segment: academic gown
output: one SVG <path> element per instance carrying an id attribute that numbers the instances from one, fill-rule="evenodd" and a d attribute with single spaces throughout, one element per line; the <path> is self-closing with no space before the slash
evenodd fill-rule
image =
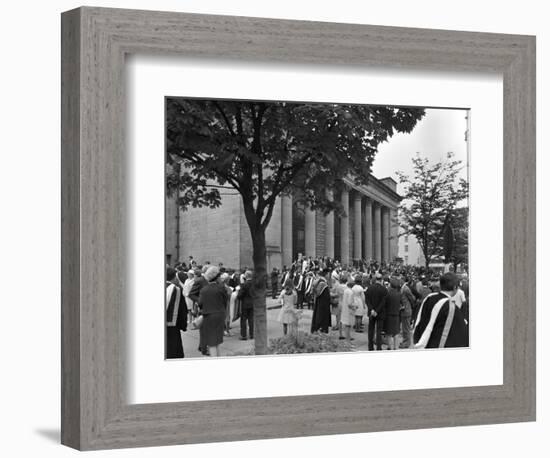
<path id="1" fill-rule="evenodd" d="M 467 347 L 469 344 L 469 338 L 468 331 L 462 311 L 450 301 L 450 297 L 441 292 L 429 294 L 421 304 L 415 325 L 414 336 L 415 348 L 440 348 Z"/>
<path id="2" fill-rule="evenodd" d="M 314 305 L 311 327 L 311 333 L 315 332 L 319 330 L 322 332 L 327 333 L 331 324 L 330 299 L 330 291 L 328 285 L 323 284 L 322 291 L 317 294 Z"/>
<path id="3" fill-rule="evenodd" d="M 184 357 L 184 353 L 180 330 L 186 331 L 187 327 L 187 314 L 188 312 L 185 299 L 182 292 L 181 288 L 172 283 L 166 282 L 166 289 L 167 298 L 166 307 L 166 342 L 165 353 L 167 359 Z"/>

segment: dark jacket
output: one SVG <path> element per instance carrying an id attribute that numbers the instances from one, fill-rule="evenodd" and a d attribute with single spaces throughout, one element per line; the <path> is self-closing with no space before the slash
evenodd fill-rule
<path id="1" fill-rule="evenodd" d="M 398 290 L 391 288 L 388 292 L 386 298 L 386 316 L 399 316 L 402 302 L 402 295 Z"/>
<path id="2" fill-rule="evenodd" d="M 365 294 L 365 298 L 367 305 L 369 313 L 373 310 L 375 310 L 377 314 L 383 317 L 385 314 L 386 300 L 388 293 L 387 289 L 382 285 L 378 283 L 375 283 L 368 288 Z"/>
<path id="3" fill-rule="evenodd" d="M 224 285 L 217 283 L 207 283 L 200 291 L 199 299 L 198 303 L 203 315 L 218 313 L 225 313 L 228 300 L 227 292 Z"/>
<path id="4" fill-rule="evenodd" d="M 238 299 L 241 300 L 241 308 L 244 310 L 253 309 L 252 281 L 247 280 L 240 289 L 237 296 Z"/>
<path id="5" fill-rule="evenodd" d="M 402 304 L 403 308 L 402 313 L 403 316 L 411 316 L 413 311 L 415 307 L 416 300 L 411 290 L 408 285 L 409 284 L 404 284 L 401 289 L 402 300 Z"/>

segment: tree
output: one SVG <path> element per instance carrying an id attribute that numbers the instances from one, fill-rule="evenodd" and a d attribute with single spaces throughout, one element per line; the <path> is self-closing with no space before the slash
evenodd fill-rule
<path id="1" fill-rule="evenodd" d="M 462 167 L 462 162 L 454 159 L 454 153 L 448 153 L 445 161 L 430 164 L 427 158 L 422 158 L 418 152 L 413 161 L 413 176 L 410 177 L 402 173 L 398 173 L 400 183 L 405 186 L 403 199 L 399 209 L 400 219 L 399 223 L 403 231 L 402 234 L 411 234 L 415 236 L 423 252 L 427 268 L 434 256 L 444 256 L 450 260 L 456 245 L 456 228 L 452 223 L 454 214 L 459 215 L 457 206 L 468 197 L 468 183 L 458 176 Z"/>
<path id="2" fill-rule="evenodd" d="M 366 184 L 378 146 L 396 132 L 410 132 L 424 113 L 423 109 L 351 105 L 199 100 L 171 98 L 166 100 L 167 160 L 173 171 L 167 179 L 167 193 L 179 193 L 179 202 L 182 208 L 202 206 L 217 207 L 221 202 L 219 187 L 231 186 L 240 194 L 253 245 L 255 354 L 265 354 L 267 349 L 265 292 L 266 278 L 266 257 L 265 234 L 278 196 L 301 194 L 304 204 L 327 213 L 331 211 L 342 213 L 342 205 L 327 195 L 326 189 L 340 190 L 344 187 L 343 178 L 349 176 L 359 184 Z"/>
<path id="3" fill-rule="evenodd" d="M 450 214 L 449 223 L 453 230 L 454 240 L 452 252 L 449 260 L 453 265 L 455 273 L 458 265 L 459 264 L 468 264 L 468 251 L 469 243 L 468 245 L 469 223 L 469 209 L 467 206 L 454 209 Z"/>

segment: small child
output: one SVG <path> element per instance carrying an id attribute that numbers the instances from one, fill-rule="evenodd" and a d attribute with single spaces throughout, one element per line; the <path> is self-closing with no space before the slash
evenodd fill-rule
<path id="1" fill-rule="evenodd" d="M 283 332 L 286 336 L 288 332 L 288 327 L 296 322 L 296 314 L 297 294 L 294 288 L 293 282 L 289 279 L 285 283 L 284 287 L 279 296 L 280 304 L 281 302 L 281 310 L 279 314 L 278 321 L 283 324 Z"/>

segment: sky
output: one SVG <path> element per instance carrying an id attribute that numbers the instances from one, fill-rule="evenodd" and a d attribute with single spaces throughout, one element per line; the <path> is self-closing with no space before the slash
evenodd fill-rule
<path id="1" fill-rule="evenodd" d="M 467 124 L 465 117 L 468 110 L 448 109 L 437 109 L 426 109 L 426 115 L 415 127 L 411 133 L 407 134 L 397 133 L 385 143 L 381 145 L 373 164 L 373 175 L 378 178 L 392 177 L 398 182 L 396 171 L 402 172 L 408 175 L 412 174 L 412 159 L 418 151 L 422 157 L 427 157 L 433 163 L 445 159 L 447 153 L 451 151 L 455 154 L 455 159 L 462 160 L 465 166 L 461 172 L 461 177 L 467 178 L 467 143 L 464 138 Z M 403 191 L 398 184 L 398 192 Z"/>

